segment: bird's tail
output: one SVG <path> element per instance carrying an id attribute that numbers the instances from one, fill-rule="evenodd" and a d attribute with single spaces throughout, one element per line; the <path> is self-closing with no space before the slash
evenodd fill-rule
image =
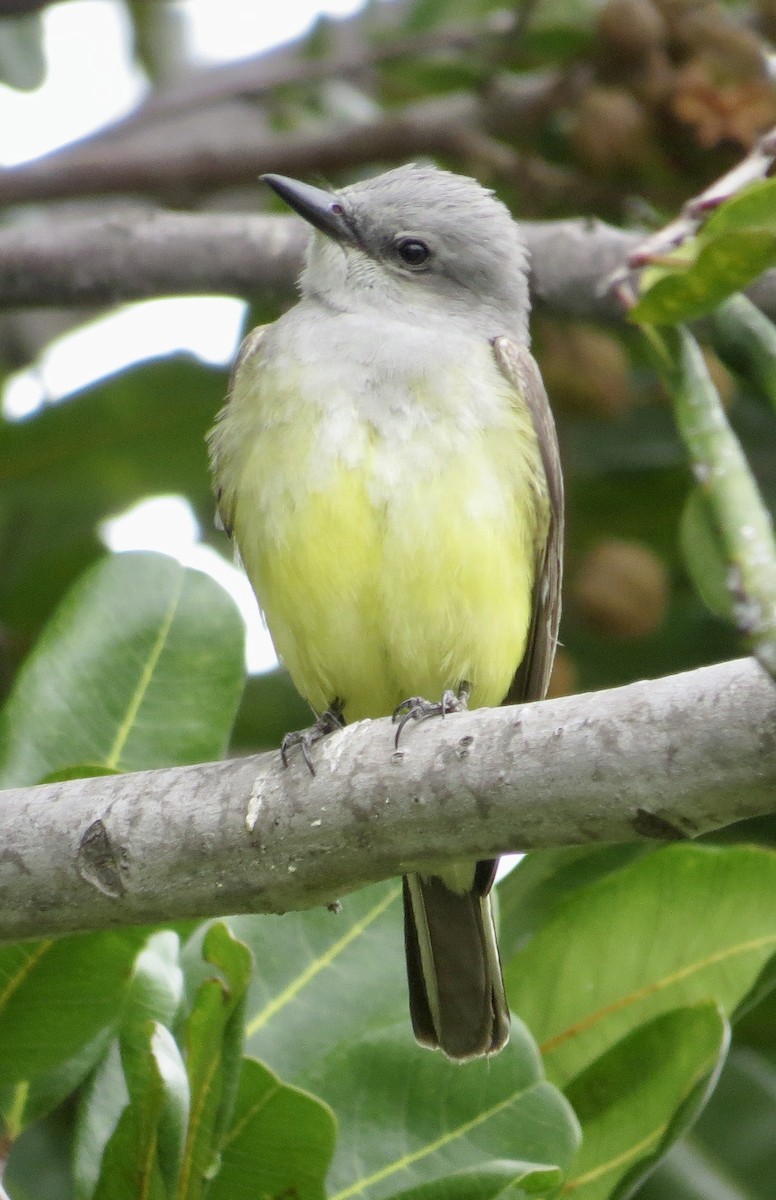
<path id="1" fill-rule="evenodd" d="M 492 863 L 478 863 L 472 884 L 460 891 L 438 876 L 407 875 L 404 880 L 404 921 L 410 1010 L 415 1037 L 422 1045 L 441 1049 L 451 1059 L 465 1060 L 497 1052 L 508 1041 L 510 1016 L 504 989 L 498 948 L 488 892 L 492 878 Z"/>

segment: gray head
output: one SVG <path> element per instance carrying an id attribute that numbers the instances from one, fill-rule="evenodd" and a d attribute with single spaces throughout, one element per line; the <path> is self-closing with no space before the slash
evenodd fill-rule
<path id="1" fill-rule="evenodd" d="M 528 339 L 527 254 L 507 208 L 473 179 L 423 165 L 410 164 L 331 193 L 279 176 L 263 177 L 284 200 L 318 230 L 311 239 L 301 284 L 304 295 L 313 295 L 335 309 L 361 312 L 370 307 L 397 316 L 404 313 L 412 322 L 459 321 L 489 337 L 505 334 L 525 343 Z"/>

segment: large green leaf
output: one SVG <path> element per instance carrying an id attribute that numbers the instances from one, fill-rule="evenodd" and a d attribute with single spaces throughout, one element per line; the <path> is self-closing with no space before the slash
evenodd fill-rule
<path id="1" fill-rule="evenodd" d="M 234 1112 L 219 1144 L 219 1169 L 207 1192 L 208 1200 L 253 1200 L 257 1196 L 292 1196 L 301 1200 L 324 1200 L 324 1182 L 334 1148 L 335 1122 L 330 1109 L 314 1097 L 283 1082 L 259 1062 L 249 1058 L 243 1061 Z"/>
<path id="2" fill-rule="evenodd" d="M 89 1046 L 105 1030 L 116 1026 L 131 977 L 133 963 L 142 934 L 138 931 L 70 936 L 59 940 L 44 940 L 0 947 L 0 1086 L 5 1087 L 63 1066 Z"/>
<path id="3" fill-rule="evenodd" d="M 110 556 L 94 566 L 64 599 L 27 662 L 0 717 L 0 786 L 32 784 L 75 763 L 116 770 L 135 770 L 220 757 L 225 749 L 243 681 L 243 624 L 229 595 L 208 577 L 159 554 L 139 553 Z"/>
<path id="4" fill-rule="evenodd" d="M 102 1160 L 100 1174 L 94 1194 L 95 1200 L 132 1200 L 139 1196 L 153 1200 L 167 1200 L 156 1156 L 156 1135 L 164 1099 L 163 1083 L 153 1057 L 149 1037 L 144 1064 L 142 1085 L 123 1110 L 115 1129 L 108 1140 Z"/>
<path id="5" fill-rule="evenodd" d="M 729 1178 L 727 1171 L 719 1162 L 715 1154 L 708 1154 L 692 1136 L 677 1145 L 641 1187 L 637 1193 L 638 1200 L 760 1200 L 756 1193 L 742 1189 L 736 1181 Z M 770 1200 L 771 1188 L 763 1194 L 762 1200 Z"/>
<path id="6" fill-rule="evenodd" d="M 0 1084 L 0 1123 L 9 1141 L 14 1141 L 26 1130 L 55 1109 L 76 1090 L 103 1057 L 113 1035 L 113 1022 L 109 1019 L 90 1041 L 84 1042 L 74 1054 L 65 1061 L 7 1086 Z"/>
<path id="7" fill-rule="evenodd" d="M 348 1200 L 352 1197 L 382 1198 L 458 1170 L 487 1166 L 492 1159 L 514 1159 L 524 1164 L 523 1188 L 533 1190 L 556 1184 L 559 1176 L 551 1168 L 567 1168 L 578 1141 L 577 1123 L 570 1108 L 558 1091 L 544 1079 L 537 1050 L 524 1025 L 514 1020 L 509 1045 L 497 1056 L 460 1065 L 418 1048 L 406 1023 L 344 1044 L 323 1063 L 310 1079 L 311 1089 L 329 1101 L 337 1116 L 341 1132 L 329 1180 L 330 1200 Z"/>
<path id="8" fill-rule="evenodd" d="M 103 1169 L 103 1159 L 108 1143 L 116 1133 L 122 1114 L 128 1106 L 130 1099 L 123 1068 L 119 1041 L 116 1037 L 82 1090 L 79 1102 L 72 1159 L 77 1200 L 91 1200 Z"/>
<path id="9" fill-rule="evenodd" d="M 480 1167 L 464 1170 L 432 1180 L 394 1195 L 390 1200 L 497 1200 L 501 1197 L 509 1197 L 513 1200 L 519 1200 L 526 1195 L 526 1191 L 532 1194 L 554 1193 L 563 1176 L 557 1168 L 542 1169 L 528 1164 L 507 1160 L 494 1160 Z"/>
<path id="10" fill-rule="evenodd" d="M 96 1200 L 133 1200 L 141 1196 L 150 1200 L 166 1200 L 169 1195 L 168 1185 L 174 1185 L 188 1110 L 188 1094 L 183 1063 L 171 1034 L 163 1025 L 149 1019 L 142 1029 L 135 1027 L 130 1038 L 122 1037 L 122 1054 L 128 1067 L 129 1099 L 105 1147 L 100 1166 L 100 1174 L 93 1194 Z M 174 1112 L 173 1122 L 179 1134 L 171 1168 L 166 1178 L 160 1160 L 162 1144 L 161 1129 L 169 1110 Z"/>
<path id="11" fill-rule="evenodd" d="M 748 847 L 715 848 L 697 845 L 675 845 L 664 848 L 574 893 L 527 945 L 504 965 L 507 987 L 513 1009 L 526 1021 L 542 1047 L 549 1077 L 563 1085 L 633 1029 L 662 1012 L 712 998 L 730 1015 L 745 997 L 776 948 L 776 911 L 771 901 L 776 889 L 776 854 Z"/>
<path id="12" fill-rule="evenodd" d="M 341 1043 L 408 1017 L 401 917 L 401 885 L 395 881 L 360 890 L 345 897 L 338 912 L 319 909 L 279 916 L 239 916 L 228 921 L 233 933 L 252 949 L 257 966 L 251 979 L 246 1008 L 246 1045 L 249 1052 L 264 1061 L 283 1078 L 304 1085 L 310 1072 Z M 201 930 L 189 941 L 184 957 L 188 988 L 193 990 L 207 973 L 200 956 Z"/>
<path id="13" fill-rule="evenodd" d="M 29 637 L 34 636 L 48 612 L 87 563 L 101 551 L 95 532 L 100 522 L 150 494 L 181 492 L 192 500 L 208 534 L 212 526 L 213 511 L 204 438 L 226 391 L 226 372 L 209 369 L 181 356 L 130 368 L 20 422 L 0 421 L 0 542 L 3 554 L 3 570 L 0 582 L 0 619 L 10 628 Z"/>
<path id="14" fill-rule="evenodd" d="M 578 846 L 535 850 L 527 854 L 497 886 L 499 941 L 503 960 L 508 961 L 535 933 L 575 891 L 653 851 L 655 846 L 642 842 L 611 845 Z"/>
<path id="15" fill-rule="evenodd" d="M 747 1048 L 732 1051 L 715 1091 L 690 1136 L 676 1147 L 639 1195 L 646 1200 L 662 1200 L 666 1196 L 683 1200 L 771 1200 L 776 1169 L 776 1142 L 774 1138 L 774 1099 L 776 1095 L 776 1067 L 768 1058 Z"/>
<path id="16" fill-rule="evenodd" d="M 573 1138 L 573 1121 L 558 1094 L 541 1079 L 530 1040 L 519 1024 L 514 1030 L 511 1049 L 490 1062 L 460 1067 L 418 1048 L 412 1037 L 407 1009 L 400 884 L 394 881 L 344 897 L 340 913 L 322 910 L 271 917 L 240 917 L 229 920 L 234 933 L 251 946 L 257 963 L 247 1004 L 247 1039 L 250 1050 L 263 1058 L 283 1077 L 300 1084 L 332 1105 L 342 1133 L 335 1161 L 333 1187 L 349 1188 L 355 1178 L 380 1172 L 385 1184 L 367 1194 L 385 1195 L 474 1164 L 484 1167 L 493 1158 L 523 1160 L 522 1169 L 535 1180 L 555 1179 Z M 535 1142 L 499 1141 L 515 1105 L 531 1127 L 535 1101 L 547 1118 L 548 1139 L 539 1151 Z M 468 1110 L 477 1133 L 459 1128 L 449 1140 L 447 1118 L 467 1096 L 475 1107 Z M 196 966 L 200 935 L 191 940 L 185 957 L 189 988 L 195 987 L 204 969 Z M 405 1168 L 397 1161 L 382 1175 L 391 1146 L 413 1156 Z M 417 1094 L 417 1112 L 408 1117 L 406 1097 Z M 373 1118 L 375 1127 L 367 1136 L 363 1122 Z M 440 1099 L 429 1107 L 431 1093 Z"/>
<path id="17" fill-rule="evenodd" d="M 150 1018 L 168 1027 L 172 1027 L 183 995 L 183 973 L 179 963 L 180 941 L 176 933 L 171 930 L 161 930 L 151 935 L 135 961 L 130 985 L 122 1017 L 122 1029 L 125 1033 L 135 1026 L 145 1025 Z"/>
<path id="18" fill-rule="evenodd" d="M 3 1180 L 9 1196 L 14 1200 L 74 1200 L 69 1159 L 72 1130 L 71 1113 L 67 1107 L 63 1107 L 46 1119 L 31 1127 L 27 1134 L 12 1146 Z"/>
<path id="19" fill-rule="evenodd" d="M 728 1043 L 728 1024 L 713 1002 L 666 1012 L 630 1032 L 571 1082 L 565 1092 L 582 1124 L 583 1140 L 567 1187 L 580 1200 L 606 1200 L 613 1195 L 629 1195 L 637 1182 L 667 1150 L 693 1120 L 707 1098 L 721 1066 Z"/>

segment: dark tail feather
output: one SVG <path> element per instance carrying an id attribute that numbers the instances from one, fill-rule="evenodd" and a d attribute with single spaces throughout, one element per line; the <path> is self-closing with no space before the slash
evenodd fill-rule
<path id="1" fill-rule="evenodd" d="M 478 870 L 471 890 L 455 891 L 438 876 L 409 876 L 404 879 L 405 940 L 411 1017 L 416 1038 L 423 1045 L 441 1049 L 449 1058 L 463 1060 L 498 1052 L 508 1041 L 510 1016 L 506 1000 L 489 897 L 477 885 Z"/>

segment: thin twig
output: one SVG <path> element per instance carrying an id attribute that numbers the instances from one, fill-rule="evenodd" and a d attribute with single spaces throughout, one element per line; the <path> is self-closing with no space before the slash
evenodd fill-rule
<path id="1" fill-rule="evenodd" d="M 659 261 L 694 235 L 705 219 L 724 202 L 750 184 L 765 178 L 772 172 L 776 155 L 776 127 L 760 138 L 748 156 L 696 196 L 686 201 L 679 216 L 640 242 L 628 256 L 627 265 L 613 283 L 617 283 L 626 273 Z"/>

